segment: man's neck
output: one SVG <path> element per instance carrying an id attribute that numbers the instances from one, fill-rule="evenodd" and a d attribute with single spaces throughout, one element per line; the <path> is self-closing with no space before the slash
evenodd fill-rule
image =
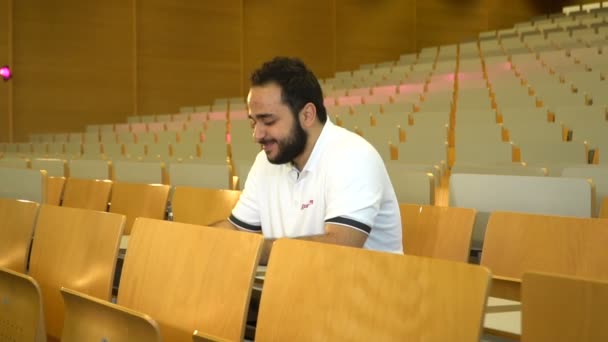
<path id="1" fill-rule="evenodd" d="M 310 130 L 307 143 L 305 148 L 303 152 L 297 157 L 293 161 L 294 166 L 301 172 L 305 166 L 309 159 L 321 133 L 324 126 L 325 125 L 321 124 L 317 126 Z"/>

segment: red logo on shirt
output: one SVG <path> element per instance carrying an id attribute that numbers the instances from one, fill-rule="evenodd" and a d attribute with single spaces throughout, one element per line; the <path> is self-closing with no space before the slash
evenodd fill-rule
<path id="1" fill-rule="evenodd" d="M 313 203 L 314 205 L 314 201 L 312 199 L 306 204 L 302 204 L 301 206 L 301 210 L 305 209 L 312 205 Z"/>

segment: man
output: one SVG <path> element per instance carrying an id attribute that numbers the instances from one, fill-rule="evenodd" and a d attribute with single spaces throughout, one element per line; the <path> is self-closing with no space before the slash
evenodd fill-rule
<path id="1" fill-rule="evenodd" d="M 328 120 L 319 83 L 313 73 L 298 59 L 277 57 L 254 72 L 251 78 L 252 85 L 248 96 L 249 116 L 253 123 L 255 140 L 263 147 L 249 173 L 243 193 L 228 220 L 216 225 L 252 232 L 263 233 L 266 238 L 261 263 L 266 263 L 273 241 L 278 238 L 287 237 L 398 253 L 402 253 L 401 221 L 397 200 L 382 160 L 377 152 L 369 143 L 359 136 L 335 125 Z"/>

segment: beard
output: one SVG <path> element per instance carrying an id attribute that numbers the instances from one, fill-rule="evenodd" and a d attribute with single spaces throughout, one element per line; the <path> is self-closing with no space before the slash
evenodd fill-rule
<path id="1" fill-rule="evenodd" d="M 304 152 L 308 138 L 308 134 L 299 124 L 298 120 L 294 120 L 294 123 L 287 137 L 280 140 L 264 140 L 259 142 L 261 143 L 273 141 L 277 143 L 278 151 L 276 156 L 271 158 L 267 153 L 267 157 L 270 163 L 275 164 L 285 164 L 290 162 Z"/>

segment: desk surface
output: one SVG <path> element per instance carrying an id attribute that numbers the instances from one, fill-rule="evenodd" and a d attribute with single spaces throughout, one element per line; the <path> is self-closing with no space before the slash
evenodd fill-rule
<path id="1" fill-rule="evenodd" d="M 492 297 L 489 297 L 487 303 L 484 324 L 484 328 L 490 332 L 499 334 L 504 333 L 508 336 L 512 336 L 516 337 L 521 335 L 521 302 Z"/>

